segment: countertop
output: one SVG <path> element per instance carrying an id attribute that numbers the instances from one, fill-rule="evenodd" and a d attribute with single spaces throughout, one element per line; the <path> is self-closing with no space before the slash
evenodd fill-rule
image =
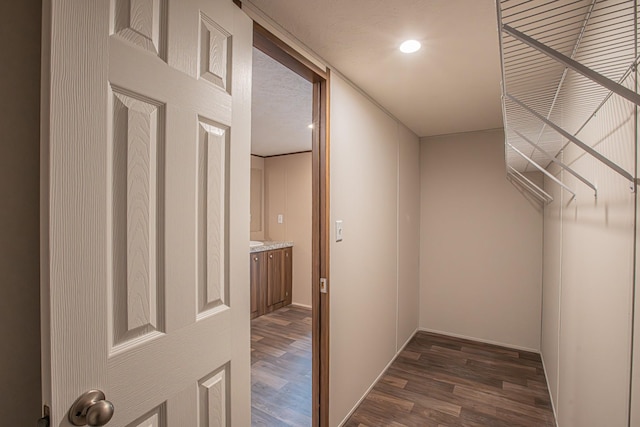
<path id="1" fill-rule="evenodd" d="M 255 247 L 250 247 L 250 253 L 260 252 L 289 247 L 293 247 L 293 242 L 289 241 L 288 242 L 270 241 L 264 241 L 264 245 Z"/>

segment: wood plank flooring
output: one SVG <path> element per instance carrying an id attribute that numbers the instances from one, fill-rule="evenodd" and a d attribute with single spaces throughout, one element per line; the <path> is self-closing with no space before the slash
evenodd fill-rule
<path id="1" fill-rule="evenodd" d="M 555 423 L 541 361 L 538 354 L 423 332 L 418 332 L 352 415 L 344 426 L 349 427 L 378 427 L 383 426 L 404 427 L 442 427 L 447 426 L 490 427 L 554 427 Z"/>
<path id="2" fill-rule="evenodd" d="M 289 426 L 300 427 L 309 427 L 312 423 L 311 405 L 312 395 L 311 310 L 299 307 L 287 306 L 271 313 L 256 318 L 251 321 L 252 331 L 251 355 L 252 371 L 252 426 L 285 427 Z"/>

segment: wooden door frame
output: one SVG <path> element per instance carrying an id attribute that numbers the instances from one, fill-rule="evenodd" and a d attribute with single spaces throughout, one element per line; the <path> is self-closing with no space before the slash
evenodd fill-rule
<path id="1" fill-rule="evenodd" d="M 329 116 L 329 71 L 322 70 L 259 24 L 254 21 L 254 31 L 253 46 L 313 84 L 313 108 L 312 112 L 314 127 L 312 134 L 312 261 L 312 415 L 313 427 L 329 427 L 329 293 L 320 293 L 320 277 L 329 280 Z"/>

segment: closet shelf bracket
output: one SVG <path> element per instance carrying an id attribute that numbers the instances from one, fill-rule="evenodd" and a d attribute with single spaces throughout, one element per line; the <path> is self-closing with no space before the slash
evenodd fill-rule
<path id="1" fill-rule="evenodd" d="M 506 97 L 511 100 L 523 109 L 544 123 L 565 138 L 577 145 L 585 151 L 609 167 L 635 185 L 637 180 L 628 172 L 613 162 L 573 135 L 569 133 L 528 106 L 514 96 L 506 92 Z"/>
<path id="2" fill-rule="evenodd" d="M 558 179 L 545 169 L 539 165 L 533 160 L 529 157 L 523 153 L 511 144 L 507 142 L 507 145 L 519 155 L 541 172 L 544 174 L 563 188 L 570 193 L 576 198 L 576 193 L 564 183 Z"/>
<path id="3" fill-rule="evenodd" d="M 536 184 L 527 178 L 521 173 L 512 167 L 508 166 L 509 171 L 507 173 L 508 177 L 517 181 L 531 192 L 535 196 L 539 199 L 546 204 L 550 203 L 554 200 L 552 196 L 547 193 Z"/>
<path id="4" fill-rule="evenodd" d="M 548 56 L 596 83 L 623 97 L 636 105 L 640 106 L 640 95 L 631 90 L 604 76 L 576 61 L 551 48 L 529 36 L 513 28 L 506 24 L 502 24 L 503 31 L 520 41 Z"/>
<path id="5" fill-rule="evenodd" d="M 570 167 L 559 160 L 554 156 L 549 153 L 541 147 L 519 132 L 515 129 L 511 128 L 511 130 L 519 136 L 523 140 L 532 146 L 554 163 L 571 174 L 579 180 L 589 187 L 593 189 L 594 193 L 594 197 L 597 198 L 597 187 L 585 178 Z"/>

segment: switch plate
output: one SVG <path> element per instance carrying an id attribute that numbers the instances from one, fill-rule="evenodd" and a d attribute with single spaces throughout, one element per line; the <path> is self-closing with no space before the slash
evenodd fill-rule
<path id="1" fill-rule="evenodd" d="M 283 214 L 278 214 L 277 219 L 278 224 L 282 224 L 283 222 Z"/>
<path id="2" fill-rule="evenodd" d="M 343 221 L 341 220 L 336 220 L 335 228 L 335 232 L 336 242 L 339 242 L 343 240 Z"/>

